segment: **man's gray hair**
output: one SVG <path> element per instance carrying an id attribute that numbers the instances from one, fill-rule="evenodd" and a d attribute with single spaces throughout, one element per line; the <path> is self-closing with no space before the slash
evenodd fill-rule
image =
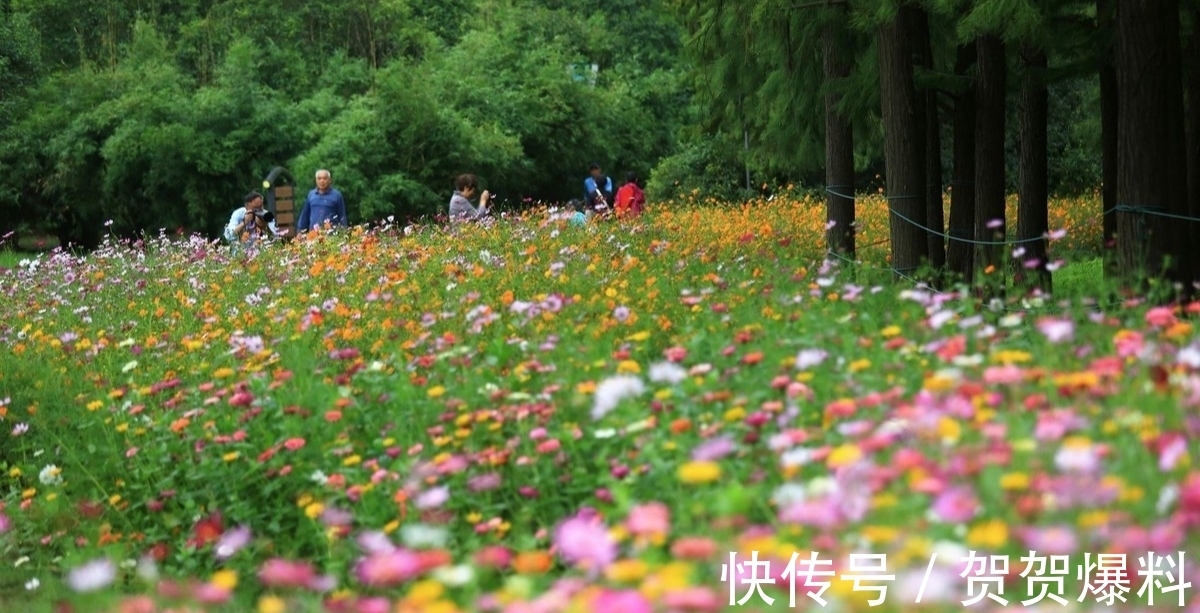
<path id="1" fill-rule="evenodd" d="M 320 169 L 315 172 L 315 177 L 319 177 L 323 175 L 323 174 L 328 176 L 331 178 L 332 176 L 330 172 L 326 169 Z"/>

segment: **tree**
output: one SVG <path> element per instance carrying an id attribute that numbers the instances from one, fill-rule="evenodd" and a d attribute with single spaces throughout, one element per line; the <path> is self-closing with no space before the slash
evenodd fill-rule
<path id="1" fill-rule="evenodd" d="M 975 117 L 976 113 L 975 96 L 976 86 L 973 79 L 968 79 L 968 72 L 975 66 L 976 46 L 971 43 L 958 45 L 955 66 L 955 74 L 963 78 L 964 84 L 956 93 L 954 100 L 952 160 L 951 205 L 949 224 L 948 266 L 953 273 L 968 283 L 972 281 L 974 273 L 974 246 L 970 241 L 975 237 Z"/>
<path id="2" fill-rule="evenodd" d="M 1020 177 L 1017 237 L 1024 255 L 1018 258 L 1018 275 L 1024 280 L 1026 276 L 1021 269 L 1028 270 L 1028 283 L 1048 292 L 1051 288 L 1051 277 L 1047 267 L 1048 252 L 1045 236 L 1048 231 L 1048 183 L 1047 160 L 1048 96 L 1045 82 L 1046 54 L 1038 43 L 1026 39 L 1021 48 L 1020 56 L 1024 72 L 1022 79 L 1020 125 Z"/>
<path id="3" fill-rule="evenodd" d="M 847 78 L 850 70 L 846 37 L 842 20 L 844 16 L 839 14 L 825 22 L 822 33 L 823 64 L 825 79 L 825 158 L 826 166 L 827 240 L 828 250 L 850 259 L 855 257 L 854 151 L 853 130 L 849 119 L 843 115 L 839 108 L 842 96 L 837 90 L 838 80 Z"/>
<path id="4" fill-rule="evenodd" d="M 1115 58 L 1118 92 L 1118 172 L 1117 201 L 1126 207 L 1117 213 L 1117 235 L 1120 269 L 1126 279 L 1131 280 L 1141 273 L 1157 276 L 1162 270 L 1171 281 L 1184 284 L 1191 283 L 1194 256 L 1188 255 L 1186 226 L 1161 214 L 1186 215 L 1188 211 L 1181 68 L 1179 0 L 1117 0 Z"/>
<path id="5" fill-rule="evenodd" d="M 900 274 L 911 274 L 928 256 L 928 242 L 922 226 L 926 224 L 925 181 L 925 168 L 918 154 L 923 134 L 919 133 L 916 115 L 916 93 L 913 78 L 913 56 L 911 50 L 911 36 L 907 23 L 894 3 L 888 2 L 891 14 L 878 28 L 878 54 L 887 175 L 886 179 L 892 251 L 892 268 Z"/>
<path id="6" fill-rule="evenodd" d="M 975 239 L 984 243 L 979 245 L 976 254 L 977 267 L 994 273 L 1003 278 L 1003 271 L 1000 265 L 1001 248 L 991 243 L 1003 240 L 1006 234 L 1005 209 L 1005 119 L 1007 62 L 1005 44 L 997 34 L 985 34 L 976 39 L 978 71 L 975 100 L 976 108 L 975 133 Z"/>

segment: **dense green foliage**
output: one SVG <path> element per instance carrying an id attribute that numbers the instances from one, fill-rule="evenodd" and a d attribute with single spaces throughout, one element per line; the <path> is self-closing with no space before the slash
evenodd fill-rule
<path id="1" fill-rule="evenodd" d="M 844 93 L 841 111 L 853 118 L 860 187 L 875 186 L 884 169 L 871 3 L 857 5 L 849 20 L 854 67 L 848 78 L 826 84 L 821 71 L 820 26 L 836 14 L 804 5 L 781 12 L 774 2 L 519 0 L 352 0 L 346 3 L 245 0 L 118 0 L 102 3 L 15 0 L 0 27 L 0 167 L 0 210 L 8 230 L 56 231 L 63 240 L 95 246 L 109 219 L 117 234 L 184 228 L 215 237 L 229 212 L 276 164 L 288 167 L 305 188 L 316 168 L 328 167 L 348 201 L 353 222 L 441 213 L 456 174 L 473 171 L 508 206 L 578 197 L 588 162 L 599 161 L 613 177 L 637 171 L 656 200 L 694 192 L 729 198 L 789 183 L 812 186 L 823 180 L 823 93 L 831 89 Z M 1052 48 L 1051 109 L 1051 187 L 1062 194 L 1089 190 L 1099 183 L 1098 85 L 1079 50 L 1091 43 L 1085 37 Z M 989 16 L 982 8 L 965 15 L 954 2 L 929 2 L 935 65 L 917 75 L 919 87 L 938 87 L 948 108 L 954 103 L 953 45 Z M 950 169 L 950 113 L 944 111 L 942 156 L 948 184 Z M 1016 120 L 1010 122 L 1009 182 L 1017 178 Z"/>

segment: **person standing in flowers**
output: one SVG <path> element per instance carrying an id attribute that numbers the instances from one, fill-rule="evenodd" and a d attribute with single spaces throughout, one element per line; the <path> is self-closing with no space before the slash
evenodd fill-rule
<path id="1" fill-rule="evenodd" d="M 263 196 L 255 191 L 245 195 L 243 206 L 235 210 L 225 229 L 224 236 L 235 248 L 248 248 L 253 246 L 263 239 L 273 237 L 278 234 L 274 216 L 263 208 Z"/>
<path id="2" fill-rule="evenodd" d="M 604 175 L 601 166 L 597 163 L 591 163 L 590 168 L 590 176 L 584 180 L 585 195 L 584 202 L 589 209 L 594 211 L 607 209 L 613 198 L 613 186 L 611 178 Z"/>
<path id="3" fill-rule="evenodd" d="M 617 192 L 614 202 L 614 212 L 618 218 L 633 217 L 639 216 L 643 212 L 645 201 L 644 191 L 637 185 L 637 175 L 631 172 L 626 174 L 626 182 Z"/>
<path id="4" fill-rule="evenodd" d="M 478 189 L 478 178 L 472 174 L 464 174 L 457 177 L 454 183 L 455 189 L 449 203 L 449 216 L 452 221 L 467 221 L 479 219 L 489 214 L 487 207 L 491 194 L 485 189 L 479 196 L 479 208 L 473 207 L 470 201 Z"/>
<path id="5" fill-rule="evenodd" d="M 316 187 L 310 191 L 305 200 L 297 225 L 298 233 L 306 233 L 311 230 L 328 226 L 337 226 L 348 227 L 346 206 L 343 196 L 338 190 L 331 187 L 331 172 L 325 169 L 316 171 L 315 177 Z"/>

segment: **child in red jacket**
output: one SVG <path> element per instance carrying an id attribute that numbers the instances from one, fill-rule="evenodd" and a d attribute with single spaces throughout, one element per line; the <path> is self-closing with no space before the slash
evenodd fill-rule
<path id="1" fill-rule="evenodd" d="M 626 182 L 617 192 L 614 205 L 615 213 L 618 218 L 639 216 L 643 212 L 645 203 L 644 191 L 637 185 L 637 176 L 633 173 L 626 173 Z"/>

